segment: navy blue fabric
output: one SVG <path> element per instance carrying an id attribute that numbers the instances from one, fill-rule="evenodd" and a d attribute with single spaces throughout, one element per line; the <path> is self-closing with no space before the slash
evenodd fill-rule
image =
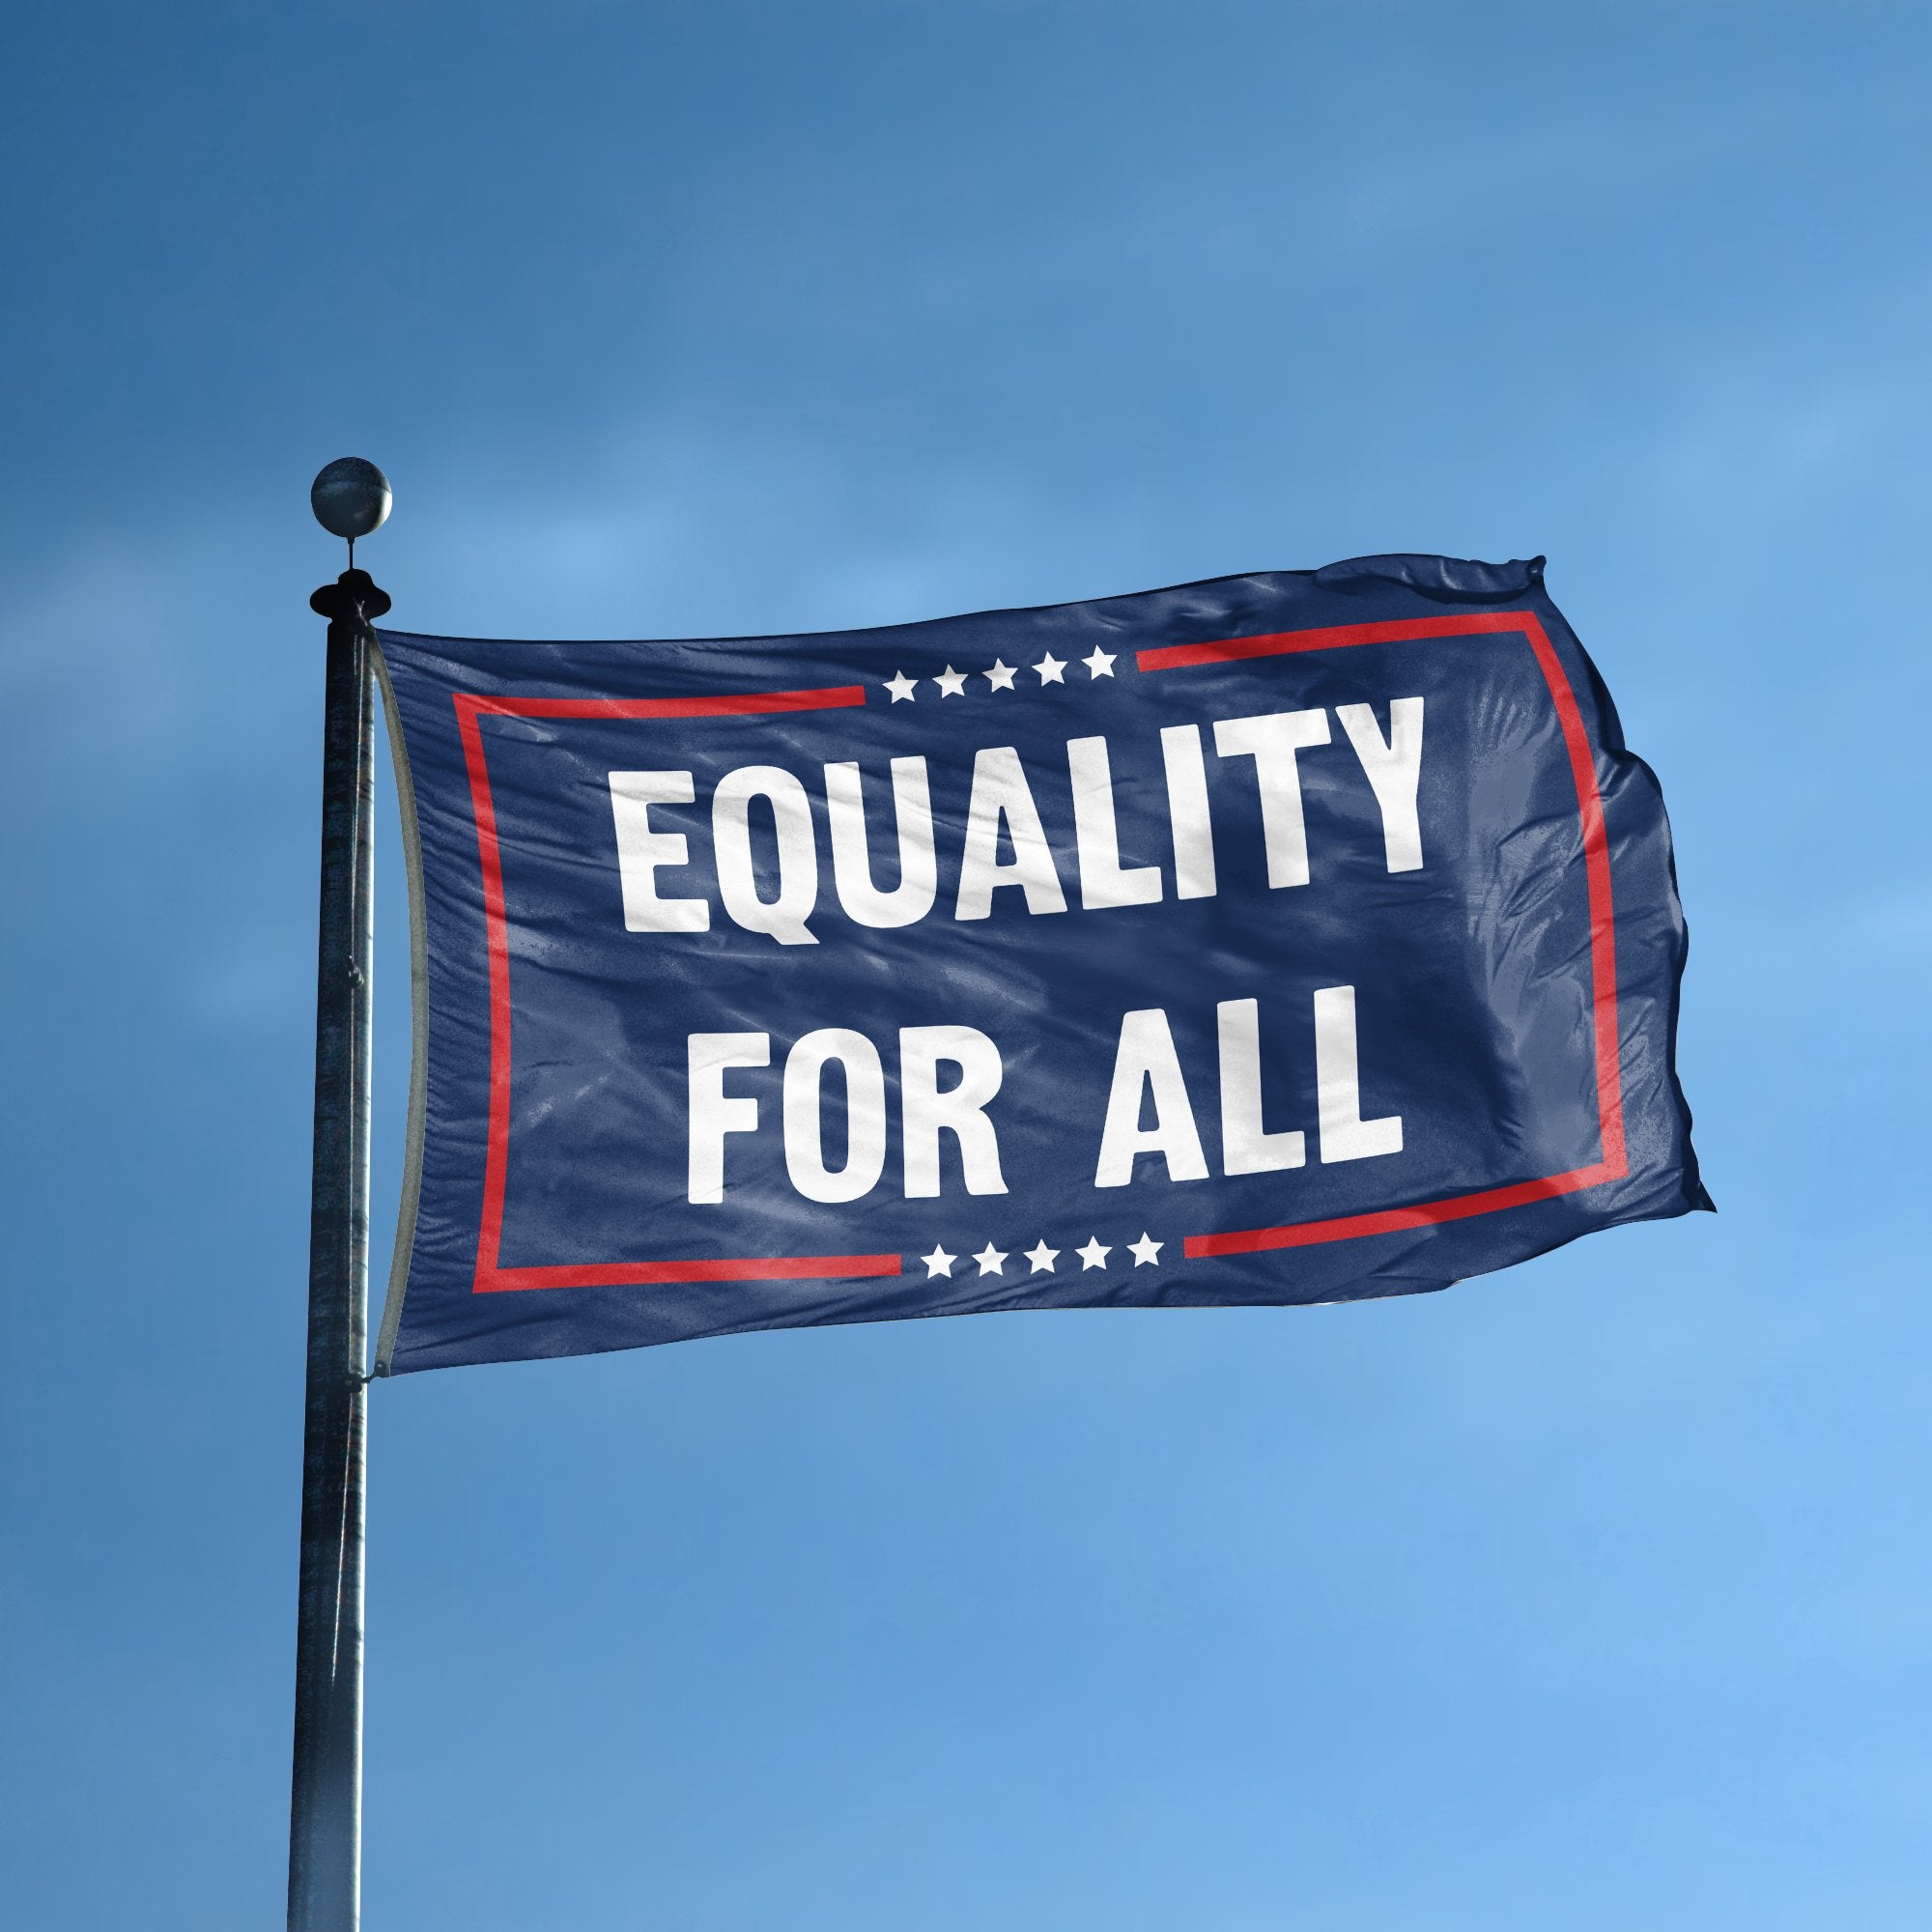
<path id="1" fill-rule="evenodd" d="M 1387 555 L 1067 605 L 845 634 L 667 642 L 516 642 L 382 634 L 419 825 L 428 946 L 427 1084 L 418 1217 L 390 1372 L 632 1347 L 749 1329 L 1024 1308 L 1312 1303 L 1430 1290 L 1530 1257 L 1597 1228 L 1705 1208 L 1672 1056 L 1685 937 L 1661 794 L 1533 564 Z M 718 876 L 713 793 L 746 766 L 792 774 L 809 810 L 817 885 L 789 945 L 736 919 Z M 896 928 L 858 923 L 835 881 L 826 766 L 857 763 L 875 888 L 899 881 L 891 760 L 924 760 L 937 875 L 929 912 Z M 959 898 L 977 756 L 1010 747 L 1051 853 L 1033 889 L 994 883 L 984 918 Z M 937 1151 L 937 1195 L 921 1195 L 902 1118 L 907 1064 L 937 1028 L 970 1028 L 997 1052 L 998 1090 L 966 1131 L 915 1134 Z M 689 773 L 692 803 L 654 803 L 631 824 L 686 840 L 645 882 L 703 930 L 628 929 L 612 774 Z M 755 1126 L 722 1134 L 722 1200 L 693 1201 L 691 1036 L 763 1036 L 769 1063 L 719 1074 L 716 1093 L 756 1105 Z M 1404 860 L 1401 797 L 1387 818 L 1343 708 L 1366 705 L 1384 749 L 1420 699 L 1419 866 Z M 842 1062 L 786 1091 L 793 1045 L 829 1028 L 870 1043 L 885 1098 L 883 1160 L 848 1118 Z M 674 717 L 497 711 L 533 700 L 701 699 L 800 692 L 845 694 L 833 707 Z M 1197 748 L 1212 829 L 1213 893 L 1182 897 L 1177 826 L 1200 801 L 1165 765 L 1162 729 Z M 1316 1016 L 1333 1029 L 1348 987 L 1359 1119 L 1400 1122 L 1400 1147 L 1362 1151 L 1338 1107 L 1349 1061 L 1335 1046 L 1321 1089 Z M 780 864 L 777 808 L 761 795 L 745 809 L 759 899 L 804 894 L 811 859 Z M 1248 1038 L 1272 1167 L 1230 1174 L 1243 1096 L 1223 1094 L 1224 1032 L 1236 1089 Z M 1218 744 L 1216 723 L 1307 713 L 1293 767 Z M 479 768 L 500 860 L 505 984 L 495 1042 Z M 1341 628 L 1307 647 L 1178 664 L 1142 653 Z M 819 1171 L 875 1182 L 845 1202 L 801 1192 L 796 1143 L 815 1112 Z M 1124 1015 L 1159 1013 L 1128 1030 L 1158 1058 L 1168 1040 L 1180 1086 L 1118 1065 Z M 1598 1030 L 1600 971 L 1614 956 L 1615 1006 L 1602 1005 L 1627 1158 L 1612 1144 Z M 478 1251 L 489 1204 L 493 1050 L 501 1145 L 498 1252 Z M 1608 906 L 1591 901 L 1588 778 L 1600 795 Z M 1133 903 L 1082 904 L 1122 893 L 1092 840 L 1110 816 Z M 1307 879 L 1297 883 L 1283 787 L 1299 792 Z M 1087 871 L 1075 831 L 1076 764 L 1089 793 Z M 1113 1184 L 1101 1184 L 1106 1120 L 1117 1078 Z M 942 1056 L 929 1075 L 941 1095 L 971 1070 Z M 1094 786 L 1091 738 L 1104 739 L 1112 793 Z M 1361 625 L 1425 628 L 1385 641 L 1350 639 Z M 1212 1237 L 1273 1230 L 1243 1250 L 1213 1251 Z M 999 820 L 991 857 L 1013 862 L 1013 824 Z"/>

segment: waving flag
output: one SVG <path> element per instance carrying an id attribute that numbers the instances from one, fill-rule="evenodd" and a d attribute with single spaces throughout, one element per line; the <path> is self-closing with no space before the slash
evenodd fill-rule
<path id="1" fill-rule="evenodd" d="M 1033 1308 L 1315 1303 L 1436 1289 L 1610 1225 L 1705 1208 L 1672 1056 L 1684 934 L 1660 788 L 1624 744 L 1608 696 L 1531 564 L 1387 556 L 1066 605 L 835 635 L 664 642 L 504 642 L 381 634 L 416 905 L 417 1062 L 403 1223 L 378 1362 L 382 1372 L 600 1350 L 768 1327 Z"/>

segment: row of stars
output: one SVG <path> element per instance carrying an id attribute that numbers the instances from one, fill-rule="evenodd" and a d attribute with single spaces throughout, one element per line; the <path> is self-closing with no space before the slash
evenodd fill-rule
<path id="1" fill-rule="evenodd" d="M 964 695 L 968 677 L 985 677 L 992 692 L 1015 690 L 1014 680 L 1022 667 L 1008 667 L 1001 658 L 992 667 L 982 672 L 961 672 L 949 664 L 941 674 L 926 680 L 937 685 L 942 698 Z M 1056 659 L 1050 652 L 1031 668 L 1042 685 L 1064 683 L 1068 661 Z M 1087 658 L 1077 661 L 1087 668 L 1092 679 L 1113 676 L 1118 654 L 1109 654 L 1096 647 Z M 897 671 L 892 679 L 881 681 L 890 694 L 892 702 L 914 701 L 918 680 Z"/>
<path id="2" fill-rule="evenodd" d="M 1108 1256 L 1116 1250 L 1094 1236 L 1084 1246 L 1071 1250 L 1081 1258 L 1082 1271 L 1106 1269 Z M 1033 1250 L 1023 1251 L 1031 1274 L 1053 1273 L 1062 1249 L 1049 1247 L 1042 1238 Z M 1134 1258 L 1134 1266 L 1158 1265 L 1157 1256 L 1166 1243 L 1153 1239 L 1145 1231 L 1140 1240 L 1123 1245 Z M 980 1276 L 1002 1275 L 1009 1254 L 996 1249 L 989 1240 L 985 1248 L 969 1258 L 978 1264 Z M 927 1266 L 927 1280 L 942 1276 L 952 1278 L 954 1264 L 962 1258 L 947 1252 L 940 1244 L 932 1253 L 919 1257 Z"/>

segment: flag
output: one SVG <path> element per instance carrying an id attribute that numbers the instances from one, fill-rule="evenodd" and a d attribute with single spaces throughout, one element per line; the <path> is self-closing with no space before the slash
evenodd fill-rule
<path id="1" fill-rule="evenodd" d="M 417 1051 L 402 1223 L 378 1356 L 381 1373 L 609 1350 L 767 1328 L 1022 1309 L 1321 1303 L 1439 1289 L 1611 1225 L 1706 1208 L 1672 1056 L 1685 938 L 1660 786 L 1625 744 L 1606 690 L 1544 588 L 1542 566 L 1397 554 L 1077 603 L 838 634 L 652 642 L 514 642 L 380 633 L 412 876 Z"/>

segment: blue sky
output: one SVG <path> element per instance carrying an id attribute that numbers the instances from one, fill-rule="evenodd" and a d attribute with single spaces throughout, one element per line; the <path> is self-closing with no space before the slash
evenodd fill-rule
<path id="1" fill-rule="evenodd" d="M 8 1364 L 0 1425 L 0 1621 L 11 1676 L 0 1761 L 0 1855 L 21 1924 L 240 1931 L 281 1911 L 298 1469 L 321 640 L 306 593 L 341 566 L 303 500 L 319 464 L 354 450 L 390 470 L 398 512 L 363 554 L 411 629 L 520 636 L 725 634 L 862 625 L 1410 549 L 1496 558 L 1539 553 L 1670 801 L 1692 940 L 1681 1056 L 1718 1216 L 1622 1230 L 1439 1296 L 1312 1311 L 1049 1316 L 763 1335 L 604 1358 L 423 1375 L 374 1391 L 366 1901 L 370 1925 L 1013 1932 L 1919 1927 L 1932 1908 L 1932 1643 L 1923 1107 L 1932 900 L 1924 829 L 1929 92 L 1932 17 L 1918 7 L 879 4 L 222 7 L 43 9 L 10 22 L 0 670 Z M 383 851 L 379 1218 L 392 1206 L 407 1058 L 400 872 Z"/>

